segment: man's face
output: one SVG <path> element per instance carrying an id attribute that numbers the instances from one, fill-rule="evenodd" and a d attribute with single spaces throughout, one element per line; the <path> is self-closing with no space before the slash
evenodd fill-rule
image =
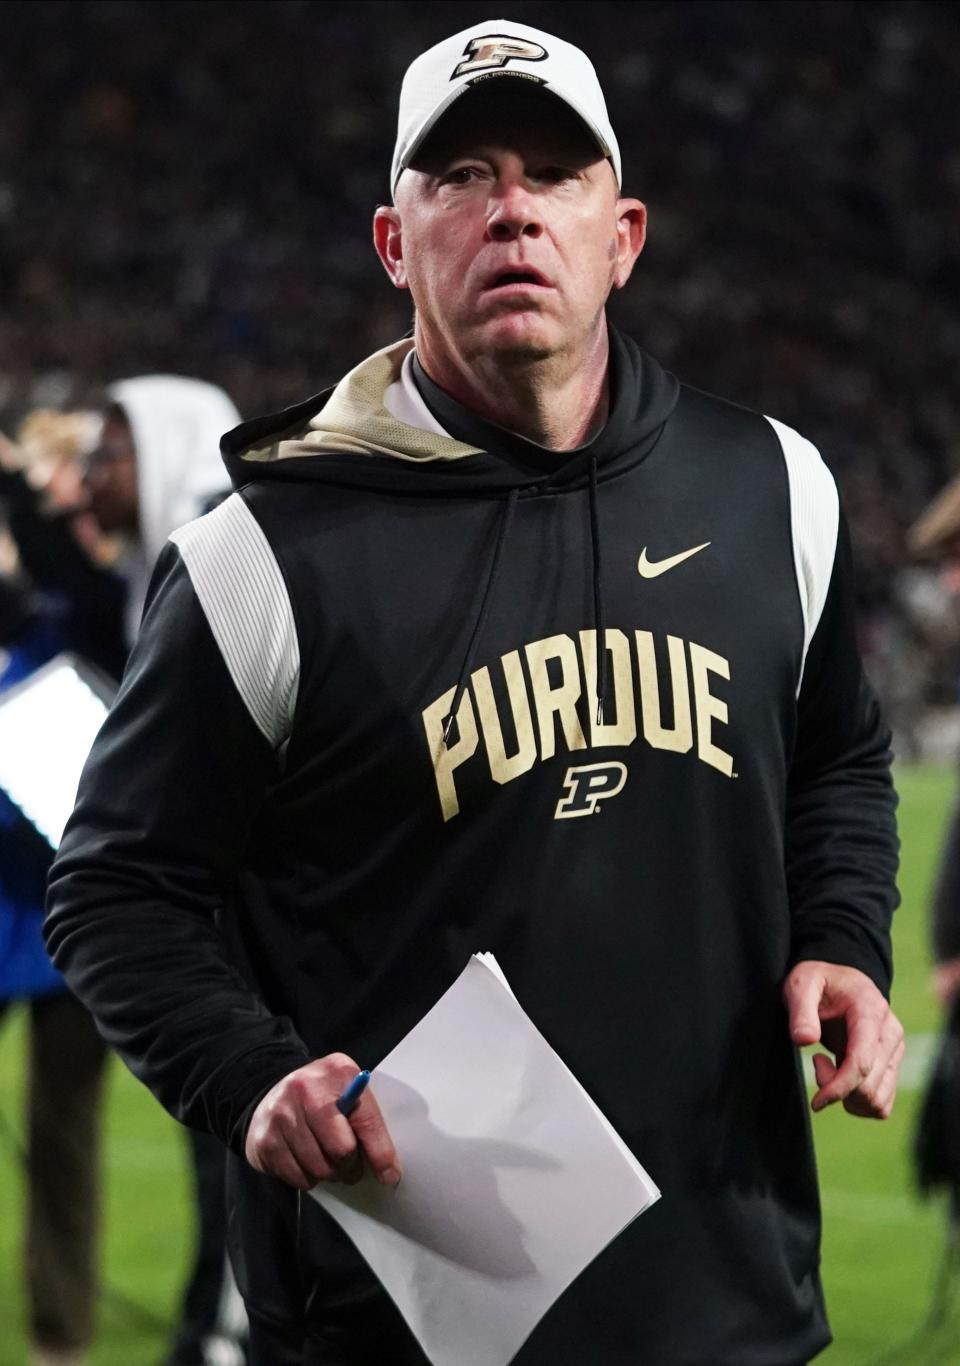
<path id="1" fill-rule="evenodd" d="M 124 414 L 118 410 L 110 410 L 105 417 L 100 444 L 84 461 L 83 485 L 89 501 L 89 506 L 103 532 L 136 531 L 138 524 L 138 489 L 135 447 L 130 426 Z"/>
<path id="2" fill-rule="evenodd" d="M 563 353 L 580 354 L 601 325 L 605 301 L 612 287 L 624 285 L 642 245 L 645 213 L 639 201 L 619 198 L 613 170 L 576 116 L 552 96 L 502 91 L 478 92 L 465 96 L 444 120 L 398 183 L 395 209 L 379 209 L 375 225 L 375 244 L 394 283 L 411 290 L 418 312 L 418 326 L 427 340 L 469 363 L 481 356 L 534 361 Z"/>

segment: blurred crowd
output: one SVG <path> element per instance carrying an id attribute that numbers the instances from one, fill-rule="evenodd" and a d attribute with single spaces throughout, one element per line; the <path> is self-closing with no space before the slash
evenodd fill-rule
<path id="1" fill-rule="evenodd" d="M 954 699 L 957 654 L 927 629 L 933 581 L 905 578 L 905 529 L 960 460 L 960 397 L 953 372 L 960 343 L 960 107 L 960 29 L 946 4 L 896 0 L 680 0 L 631 3 L 514 1 L 510 15 L 590 44 L 622 142 L 627 189 L 647 199 L 651 213 L 650 243 L 630 290 L 614 306 L 616 320 L 689 382 L 775 415 L 820 444 L 842 484 L 853 526 L 865 649 L 894 710 Z M 369 247 L 371 209 L 387 197 L 396 92 L 404 66 L 429 40 L 479 17 L 475 3 L 174 0 L 6 0 L 0 56 L 0 423 L 8 429 L 31 407 L 81 405 L 106 380 L 149 370 L 198 376 L 223 386 L 246 416 L 303 398 L 409 328 L 409 303 L 389 287 Z"/>

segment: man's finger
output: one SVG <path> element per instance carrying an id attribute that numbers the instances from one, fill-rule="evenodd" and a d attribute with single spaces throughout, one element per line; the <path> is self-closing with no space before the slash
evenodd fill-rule
<path id="1" fill-rule="evenodd" d="M 892 1111 L 896 1095 L 900 1069 L 905 1051 L 905 1045 L 902 1041 L 897 1051 L 888 1065 L 878 1093 L 878 1103 L 882 1112 L 881 1117 L 886 1118 Z"/>
<path id="2" fill-rule="evenodd" d="M 820 1089 L 812 1099 L 812 1108 L 817 1111 L 845 1098 L 864 1083 L 874 1066 L 880 1048 L 881 1020 L 877 1015 L 870 1011 L 858 1014 L 851 1013 L 847 1021 L 847 1040 L 844 1056 L 838 1063 L 834 1075 Z"/>
<path id="3" fill-rule="evenodd" d="M 272 1176 L 297 1189 L 305 1191 L 312 1189 L 315 1182 L 298 1164 L 289 1149 L 284 1148 L 271 1155 L 261 1169 L 266 1174 Z"/>
<path id="4" fill-rule="evenodd" d="M 890 1056 L 885 1052 L 878 1051 L 868 1076 L 843 1098 L 844 1108 L 850 1113 L 863 1117 L 879 1117 L 880 1093 L 886 1077 Z"/>
<path id="5" fill-rule="evenodd" d="M 368 1087 L 356 1108 L 349 1117 L 349 1122 L 362 1148 L 367 1161 L 373 1173 L 383 1185 L 396 1186 L 401 1178 L 401 1169 L 397 1154 L 372 1090 Z"/>
<path id="6" fill-rule="evenodd" d="M 318 1152 L 306 1163 L 302 1161 L 279 1124 L 275 1124 L 268 1135 L 259 1142 L 254 1166 L 259 1171 L 275 1177 L 300 1190 L 309 1190 L 321 1180 L 329 1179 L 331 1171 L 322 1154 Z"/>
<path id="7" fill-rule="evenodd" d="M 352 1185 L 362 1176 L 362 1165 L 357 1138 L 350 1124 L 337 1108 L 333 1100 L 329 1100 L 316 1107 L 310 1106 L 305 1107 L 305 1119 L 317 1144 L 330 1164 L 333 1179 Z"/>
<path id="8" fill-rule="evenodd" d="M 813 1058 L 813 1067 L 818 1088 L 825 1088 L 836 1074 L 837 1067 L 833 1060 L 824 1054 L 816 1054 Z"/>
<path id="9" fill-rule="evenodd" d="M 881 1030 L 877 1060 L 874 1068 L 864 1087 L 868 1098 L 879 1090 L 881 1084 L 885 1083 L 891 1071 L 895 1082 L 905 1049 L 905 1035 L 902 1025 L 892 1011 L 888 1011 Z"/>
<path id="10" fill-rule="evenodd" d="M 874 1099 L 874 1117 L 882 1119 L 888 1118 L 892 1111 L 896 1095 L 900 1063 L 903 1055 L 902 1045 L 898 1056 L 891 1060 L 887 1067 L 879 1084 Z"/>
<path id="11" fill-rule="evenodd" d="M 819 1042 L 821 1035 L 819 1011 L 825 984 L 824 974 L 808 964 L 800 964 L 791 971 L 784 984 L 783 993 L 789 1016 L 790 1037 L 798 1047 Z"/>
<path id="12" fill-rule="evenodd" d="M 862 1086 L 850 1094 L 843 1102 L 847 1111 L 860 1117 L 886 1119 L 892 1111 L 900 1067 L 905 1049 L 902 1037 L 890 1056 L 884 1055 Z"/>
<path id="13" fill-rule="evenodd" d="M 888 1064 L 887 1071 L 893 1078 L 894 1082 L 898 1081 L 899 1072 L 905 1053 L 905 1037 L 901 1037 L 898 1045 Z"/>
<path id="14" fill-rule="evenodd" d="M 294 1159 L 310 1181 L 311 1186 L 335 1176 L 336 1164 L 331 1159 L 324 1146 L 319 1143 L 308 1121 L 305 1110 L 288 1117 L 284 1115 L 279 1124 L 279 1134 L 286 1143 Z"/>

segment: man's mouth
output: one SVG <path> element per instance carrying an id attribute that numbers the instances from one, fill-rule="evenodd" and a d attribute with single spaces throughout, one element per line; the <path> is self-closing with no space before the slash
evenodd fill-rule
<path id="1" fill-rule="evenodd" d="M 484 286 L 485 291 L 518 289 L 527 287 L 546 288 L 550 287 L 550 282 L 536 270 L 525 268 L 521 269 L 507 269 L 499 271 L 489 277 Z"/>

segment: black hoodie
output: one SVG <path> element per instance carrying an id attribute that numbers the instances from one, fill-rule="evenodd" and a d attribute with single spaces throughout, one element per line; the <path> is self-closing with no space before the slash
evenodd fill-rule
<path id="1" fill-rule="evenodd" d="M 779 992 L 787 969 L 801 958 L 855 965 L 888 992 L 896 846 L 887 734 L 863 680 L 853 636 L 848 548 L 832 480 L 812 446 L 782 425 L 681 386 L 628 340 L 613 334 L 610 421 L 587 448 L 557 456 L 469 415 L 421 375 L 423 421 L 401 421 L 394 402 L 409 341 L 370 358 L 328 395 L 233 431 L 222 445 L 237 492 L 214 512 L 174 534 L 157 567 L 142 631 L 116 703 L 90 758 L 51 879 L 48 943 L 56 961 L 128 1063 L 179 1119 L 218 1134 L 239 1155 L 253 1108 L 277 1080 L 309 1059 L 338 1049 L 371 1066 L 426 1012 L 477 950 L 493 950 L 526 1010 L 647 1167 L 664 1196 L 593 1264 L 535 1331 L 517 1364 L 642 1362 L 646 1366 L 793 1366 L 828 1342 L 818 1277 L 819 1211 L 804 1089 Z M 328 1268 L 349 1255 L 310 1201 L 307 1259 Z M 256 1178 L 258 1215 L 293 1198 L 280 1184 Z"/>

